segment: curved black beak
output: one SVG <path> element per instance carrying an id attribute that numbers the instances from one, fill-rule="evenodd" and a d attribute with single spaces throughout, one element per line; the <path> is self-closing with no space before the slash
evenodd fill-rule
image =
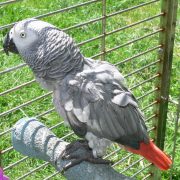
<path id="1" fill-rule="evenodd" d="M 5 37 L 3 45 L 4 52 L 8 55 L 9 55 L 9 52 L 16 53 L 14 54 L 19 54 L 19 53 L 16 46 L 13 41 L 13 39 L 10 39 L 9 34 L 9 32 Z"/>

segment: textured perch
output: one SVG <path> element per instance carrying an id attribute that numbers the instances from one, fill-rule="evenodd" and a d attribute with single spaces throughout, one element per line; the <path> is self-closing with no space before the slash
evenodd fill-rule
<path id="1" fill-rule="evenodd" d="M 62 156 L 63 151 L 68 143 L 61 140 L 52 133 L 44 124 L 40 123 L 37 119 L 33 118 L 23 118 L 16 123 L 14 128 L 12 132 L 12 139 L 14 148 L 21 153 L 28 156 L 44 160 L 51 163 L 60 173 L 62 169 L 62 167 L 66 164 L 71 162 L 66 160 L 61 159 L 61 154 Z M 103 164 L 94 164 L 87 162 L 83 162 L 67 170 L 63 175 L 69 180 L 112 180 L 130 180 L 131 178 L 125 176 L 115 171 L 111 166 Z M 76 152 L 79 153 L 86 153 L 83 148 Z"/>

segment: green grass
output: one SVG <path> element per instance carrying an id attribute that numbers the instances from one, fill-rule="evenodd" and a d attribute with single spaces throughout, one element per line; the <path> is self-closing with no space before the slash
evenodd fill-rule
<path id="1" fill-rule="evenodd" d="M 79 3 L 88 1 L 86 0 L 56 0 L 52 1 L 48 0 L 41 2 L 38 0 L 26 0 L 14 4 L 0 7 L 0 26 L 14 22 L 25 18 L 32 17 L 55 10 L 67 7 Z M 43 18 L 43 20 L 47 21 L 62 29 L 66 28 L 70 26 L 84 22 L 101 16 L 102 12 L 101 1 L 87 6 L 78 8 L 70 11 Z M 106 37 L 106 46 L 107 50 L 142 36 L 159 29 L 159 17 L 152 20 L 113 34 Z M 154 4 L 111 17 L 107 19 L 107 32 L 111 31 L 155 15 L 160 12 L 160 2 Z M 0 118 L 0 133 L 12 127 L 16 121 L 25 116 L 35 116 L 53 107 L 51 100 L 51 96 L 48 96 L 16 111 Z M 0 97 L 0 113 L 8 110 L 43 94 L 48 93 L 41 89 L 37 83 L 32 84 Z M 158 45 L 158 34 L 146 38 L 106 54 L 106 60 L 112 63 L 116 63 Z M 4 91 L 31 80 L 35 77 L 27 66 L 22 68 L 5 74 L 0 76 L 0 92 Z M 180 65 L 179 61 L 180 51 L 180 29 L 178 24 L 176 35 L 174 54 L 174 59 L 172 69 L 170 96 L 177 100 L 179 93 L 179 83 L 178 81 Z M 78 43 L 97 36 L 101 34 L 102 28 L 102 24 L 100 20 L 99 22 L 91 24 L 67 31 L 75 40 Z M 117 66 L 124 76 L 125 75 L 157 60 L 157 50 L 146 54 L 124 64 Z M 34 159 L 29 159 L 6 171 L 6 173 L 12 179 L 16 179 L 44 162 Z M 167 129 L 165 147 L 166 152 L 171 155 L 173 147 L 174 128 L 175 114 L 176 109 L 174 105 L 170 105 L 168 114 Z M 128 86 L 131 87 L 151 77 L 156 74 L 158 67 L 158 63 L 150 67 L 143 70 L 126 78 Z M 107 12 L 108 14 L 148 1 L 144 0 L 126 0 L 118 1 L 107 0 Z M 6 69 L 17 65 L 23 63 L 22 59 L 19 56 L 11 54 L 8 58 L 4 53 L 0 53 L 0 72 Z M 101 39 L 99 39 L 81 46 L 81 51 L 85 56 L 90 57 L 101 52 Z M 34 173 L 24 179 L 30 180 L 34 179 L 39 180 L 44 178 L 55 172 L 54 168 L 48 165 Z M 5 167 L 17 161 L 24 156 L 13 150 L 2 155 L 2 165 Z M 156 87 L 156 80 L 153 80 L 133 89 L 133 92 L 137 98 L 149 91 Z M 55 111 L 38 119 L 49 127 L 56 124 L 62 120 Z M 180 149 L 177 148 L 173 172 L 173 180 L 180 179 Z M 135 161 L 139 159 L 139 156 L 134 155 L 122 163 L 115 167 L 119 172 Z M 139 104 L 141 108 L 146 106 L 155 100 L 156 92 L 139 100 Z M 0 137 L 0 150 L 5 149 L 11 146 L 10 134 Z M 72 130 L 63 126 L 60 126 L 52 131 L 59 137 L 62 137 Z M 124 173 L 130 176 L 144 166 L 148 162 L 144 161 L 137 164 Z M 128 154 L 122 150 L 110 158 L 114 161 L 117 161 Z M 150 117 L 155 109 L 155 105 L 144 111 L 146 118 Z M 0 47 L 2 47 L 3 38 L 8 30 L 4 30 L 0 32 Z M 170 175 L 170 171 L 162 172 L 162 179 L 169 179 Z M 147 170 L 140 173 L 136 179 L 142 179 L 148 171 Z M 64 140 L 71 141 L 78 137 L 73 135 Z M 110 152 L 116 149 L 118 145 L 114 145 L 107 151 Z M 63 179 L 61 174 L 50 179 Z M 146 123 L 149 128 L 152 127 L 152 120 Z M 180 144 L 180 138 L 178 137 L 177 144 Z"/>

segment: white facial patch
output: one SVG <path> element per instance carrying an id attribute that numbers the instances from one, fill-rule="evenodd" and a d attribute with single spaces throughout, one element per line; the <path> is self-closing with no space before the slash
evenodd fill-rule
<path id="1" fill-rule="evenodd" d="M 31 47 L 31 44 L 38 40 L 38 32 L 42 30 L 43 28 L 48 27 L 54 27 L 53 25 L 49 24 L 49 23 L 34 19 L 28 19 L 21 21 L 14 25 L 14 26 L 10 31 L 9 36 L 14 42 L 19 52 L 24 52 L 22 51 L 29 49 L 27 48 Z"/>

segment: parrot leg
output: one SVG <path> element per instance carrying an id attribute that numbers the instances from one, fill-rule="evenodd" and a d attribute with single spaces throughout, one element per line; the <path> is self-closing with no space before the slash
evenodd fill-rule
<path id="1" fill-rule="evenodd" d="M 78 164 L 79 164 L 84 161 L 87 161 L 91 163 L 98 164 L 111 164 L 111 161 L 102 159 L 103 158 L 95 158 L 93 155 L 92 151 L 89 147 L 88 145 L 88 141 L 84 140 L 79 140 L 67 145 L 67 146 L 62 155 L 62 159 L 67 160 L 73 160 L 67 164 L 63 167 L 63 171 L 65 171 L 70 168 Z M 79 150 L 83 150 L 83 153 L 78 153 L 78 154 L 75 152 Z"/>

